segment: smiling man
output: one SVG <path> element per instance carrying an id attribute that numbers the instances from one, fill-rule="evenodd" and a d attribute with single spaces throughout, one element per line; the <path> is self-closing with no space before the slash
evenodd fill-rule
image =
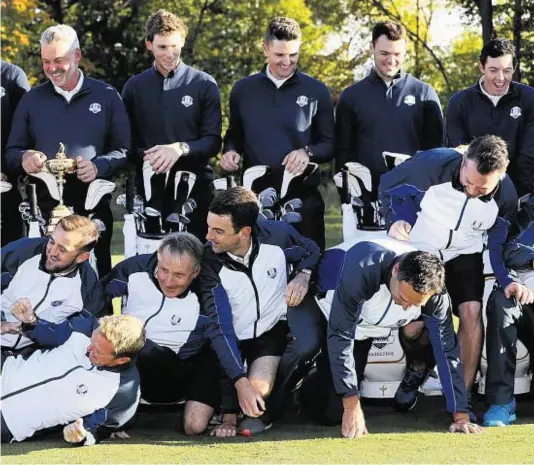
<path id="1" fill-rule="evenodd" d="M 75 445 L 92 445 L 107 437 L 116 429 L 124 426 L 134 416 L 139 400 L 139 377 L 133 361 L 145 343 L 145 330 L 141 321 L 131 316 L 109 316 L 99 319 L 77 317 L 58 325 L 42 319 L 36 314 L 30 300 L 20 299 L 11 307 L 11 312 L 21 323 L 23 333 L 47 350 L 37 350 L 30 356 L 8 356 L 2 360 L 1 435 L 2 442 L 21 441 L 31 437 L 40 430 L 64 425 L 63 434 L 65 441 Z"/>
<path id="2" fill-rule="evenodd" d="M 1 303 L 2 321 L 13 322 L 17 321 L 11 312 L 11 307 L 18 299 L 25 298 L 29 300 L 36 315 L 41 319 L 55 323 L 60 323 L 75 316 L 96 316 L 100 312 L 102 304 L 102 292 L 96 275 L 88 261 L 92 250 L 97 242 L 99 235 L 94 223 L 86 217 L 72 215 L 61 219 L 50 237 L 43 238 L 21 239 L 11 243 L 1 249 L 2 293 Z M 11 334 L 3 334 L 1 340 L 2 351 L 18 352 L 34 342 L 18 330 Z"/>
<path id="3" fill-rule="evenodd" d="M 330 369 L 324 364 L 318 364 L 322 381 L 320 389 L 324 389 L 327 395 L 317 395 L 319 404 L 329 397 L 328 407 L 322 417 L 330 424 L 342 424 L 342 436 L 355 439 L 368 433 L 359 395 L 359 385 L 362 380 L 373 337 L 387 337 L 393 328 L 399 328 L 400 339 L 406 354 L 425 352 L 432 347 L 444 389 L 447 411 L 453 415 L 453 422 L 450 427 L 451 432 L 475 433 L 480 431 L 478 426 L 470 423 L 462 366 L 459 360 L 459 346 L 454 331 L 449 297 L 444 289 L 445 270 L 441 261 L 432 254 L 418 251 L 397 241 L 385 239 L 374 242 L 344 243 L 325 251 L 318 268 L 317 279 L 318 302 L 328 320 L 328 352 Z M 395 399 L 410 403 L 409 408 L 416 404 L 408 378 L 400 386 Z M 332 378 L 335 391 L 341 400 L 332 394 Z"/>
<path id="4" fill-rule="evenodd" d="M 514 46 L 510 40 L 494 38 L 484 45 L 480 54 L 479 66 L 482 76 L 477 84 L 454 95 L 450 100 L 447 113 L 447 132 L 448 146 L 453 147 L 463 144 L 467 144 L 474 138 L 487 134 L 496 135 L 507 141 L 510 161 L 508 172 L 520 196 L 534 193 L 534 88 L 512 81 L 517 65 Z"/>
<path id="5" fill-rule="evenodd" d="M 399 240 L 407 241 L 416 248 L 439 255 L 445 263 L 446 273 L 446 286 L 452 300 L 453 312 L 459 316 L 460 322 L 458 335 L 461 347 L 461 357 L 464 367 L 466 384 L 469 392 L 474 381 L 482 350 L 483 332 L 481 313 L 484 283 L 482 252 L 487 246 L 492 267 L 497 281 L 502 287 L 507 297 L 514 297 L 523 304 L 532 301 L 532 293 L 523 285 L 517 282 L 504 264 L 503 249 L 511 222 L 517 210 L 517 195 L 511 181 L 506 174 L 508 159 L 506 142 L 495 136 L 483 136 L 472 141 L 463 155 L 456 150 L 443 148 L 420 152 L 381 178 L 380 191 L 383 212 L 389 236 Z M 423 371 L 410 369 L 410 357 L 406 357 L 409 365 L 408 376 L 419 378 L 419 383 L 412 383 L 414 391 L 424 382 L 428 366 Z"/>
<path id="6" fill-rule="evenodd" d="M 358 162 L 370 169 L 373 179 L 373 191 L 369 200 L 375 202 L 380 176 L 389 169 L 381 152 L 388 151 L 411 155 L 417 151 L 430 149 L 442 146 L 443 132 L 443 120 L 440 102 L 435 90 L 428 84 L 407 73 L 404 68 L 406 55 L 406 33 L 404 27 L 391 21 L 377 23 L 373 28 L 371 48 L 374 66 L 368 76 L 344 90 L 339 99 L 336 110 L 336 170 L 341 170 L 346 162 Z M 364 222 L 372 222 L 373 211 L 369 204 L 364 207 Z"/>
<path id="7" fill-rule="evenodd" d="M 142 162 L 149 162 L 156 174 L 152 181 L 153 185 L 154 202 L 162 204 L 162 218 L 176 211 L 174 200 L 174 176 L 177 171 L 190 171 L 196 175 L 196 182 L 190 195 L 197 202 L 197 208 L 191 213 L 188 231 L 203 240 L 206 233 L 206 219 L 208 207 L 213 197 L 213 171 L 209 163 L 211 158 L 216 157 L 221 145 L 221 110 L 219 90 L 213 77 L 184 63 L 181 56 L 187 34 L 187 27 L 182 19 L 165 10 L 159 10 L 148 19 L 146 26 L 146 46 L 154 58 L 153 67 L 131 78 L 124 87 L 122 94 L 130 119 L 132 130 L 132 158 L 140 177 Z M 143 190 L 143 182 L 138 182 L 138 189 Z"/>
<path id="8" fill-rule="evenodd" d="M 285 17 L 276 17 L 269 22 L 263 43 L 263 49 L 267 62 L 262 70 L 237 82 L 230 93 L 230 116 L 229 127 L 225 136 L 220 166 L 226 172 L 237 172 L 241 161 L 243 171 L 252 166 L 267 165 L 270 169 L 269 175 L 263 177 L 253 188 L 259 193 L 267 187 L 273 187 L 280 193 L 284 169 L 295 175 L 302 174 L 310 162 L 322 164 L 333 159 L 334 126 L 333 109 L 330 93 L 324 84 L 300 71 L 297 67 L 302 39 L 300 27 L 295 20 Z M 325 245 L 324 216 L 325 205 L 318 188 L 321 181 L 318 170 L 303 183 L 290 184 L 287 199 L 299 198 L 303 201 L 302 221 L 294 226 L 300 233 L 313 240 L 323 249 Z"/>

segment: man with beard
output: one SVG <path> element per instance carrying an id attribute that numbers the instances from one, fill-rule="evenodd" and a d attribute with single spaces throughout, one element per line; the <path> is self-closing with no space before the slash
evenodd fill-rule
<path id="1" fill-rule="evenodd" d="M 403 69 L 406 55 L 406 32 L 403 26 L 392 21 L 378 22 L 373 28 L 371 50 L 375 65 L 368 76 L 344 90 L 339 99 L 336 109 L 336 169 L 341 170 L 346 162 L 359 162 L 370 170 L 372 177 L 372 191 L 368 200 L 372 202 L 376 201 L 378 187 L 381 175 L 389 169 L 382 154 L 383 150 L 411 155 L 417 151 L 430 149 L 442 146 L 443 132 L 443 118 L 440 102 L 435 90 L 428 84 L 419 80 Z M 363 199 L 365 203 L 363 221 L 368 223 L 373 221 L 374 214 L 367 199 Z"/>
<path id="2" fill-rule="evenodd" d="M 21 239 L 12 243 L 1 249 L 1 286 L 2 290 L 1 307 L 1 314 L 3 330 L 10 328 L 10 332 L 1 336 L 2 351 L 16 352 L 32 344 L 32 340 L 25 336 L 17 325 L 17 320 L 11 312 L 11 307 L 21 298 L 27 298 L 38 318 L 54 323 L 60 323 L 74 316 L 84 316 L 91 317 L 99 313 L 102 303 L 102 293 L 96 274 L 88 262 L 91 251 L 95 246 L 98 239 L 98 232 L 93 222 L 87 218 L 77 215 L 72 215 L 61 219 L 50 237 L 44 238 Z M 5 323 L 12 323 L 9 327 Z"/>
<path id="3" fill-rule="evenodd" d="M 144 72 L 131 78 L 126 84 L 122 93 L 132 128 L 132 160 L 140 177 L 143 162 L 149 162 L 156 174 L 152 180 L 153 185 L 154 201 L 161 205 L 163 219 L 180 207 L 174 203 L 175 191 L 174 177 L 178 171 L 188 171 L 196 174 L 196 182 L 190 195 L 197 202 L 197 207 L 189 216 L 188 231 L 203 241 L 207 231 L 206 218 L 209 205 L 213 197 L 213 171 L 208 161 L 217 155 L 221 144 L 221 110 L 219 90 L 213 77 L 184 63 L 181 59 L 181 52 L 187 36 L 187 28 L 183 21 L 175 15 L 164 10 L 160 10 L 150 17 L 146 25 L 146 45 L 154 57 L 154 65 Z M 143 188 L 143 183 L 139 182 L 138 187 Z"/>
<path id="4" fill-rule="evenodd" d="M 75 213 L 85 215 L 85 201 L 89 184 L 97 178 L 110 179 L 126 162 L 126 154 L 130 144 L 130 132 L 128 118 L 122 101 L 116 90 L 107 84 L 84 75 L 80 69 L 81 51 L 76 33 L 70 26 L 56 25 L 45 30 L 40 39 L 43 70 L 49 81 L 34 88 L 23 97 L 16 111 L 6 153 L 7 168 L 15 173 L 35 174 L 42 171 L 45 161 L 56 156 L 60 142 L 65 144 L 67 155 L 77 161 L 76 174 L 67 174 L 64 192 L 65 204 L 74 208 Z M 93 213 L 93 217 L 101 220 L 106 228 L 95 250 L 100 277 L 106 275 L 111 269 L 110 245 L 113 227 L 113 219 L 109 204 L 111 196 L 106 194 Z M 38 203 L 46 219 L 56 204 L 39 179 L 37 185 Z"/>
<path id="5" fill-rule="evenodd" d="M 450 99 L 447 112 L 447 132 L 448 146 L 453 147 L 463 144 L 468 144 L 473 138 L 488 134 L 496 135 L 507 141 L 510 161 L 508 172 L 520 197 L 532 193 L 534 185 L 534 88 L 512 81 L 517 64 L 514 46 L 511 41 L 499 38 L 493 38 L 481 49 L 479 68 L 482 75 L 477 84 L 456 94 Z"/>

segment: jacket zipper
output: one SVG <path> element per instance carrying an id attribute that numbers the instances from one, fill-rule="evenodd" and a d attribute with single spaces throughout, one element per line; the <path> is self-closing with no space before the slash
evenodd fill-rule
<path id="1" fill-rule="evenodd" d="M 453 234 L 453 232 L 458 230 L 466 208 L 469 197 L 466 197 L 466 199 L 463 206 L 457 223 L 454 229 L 449 231 L 449 238 L 445 248 L 446 250 L 451 245 Z"/>
<path id="2" fill-rule="evenodd" d="M 260 319 L 260 308 L 259 293 L 258 291 L 252 275 L 252 270 L 247 270 L 245 273 L 249 278 L 253 288 L 255 295 L 257 315 L 256 321 L 254 323 L 254 330 L 253 337 L 257 339 L 257 329 L 258 323 Z"/>
<path id="3" fill-rule="evenodd" d="M 65 378 L 69 374 L 74 371 L 84 367 L 82 365 L 78 365 L 66 371 L 63 375 L 47 379 L 26 387 L 10 393 L 5 395 L 0 398 L 2 401 L 14 396 L 35 388 L 48 383 Z M 92 371 L 95 367 L 94 366 L 87 371 Z"/>
<path id="4" fill-rule="evenodd" d="M 43 303 L 47 296 L 51 285 L 53 280 L 55 279 L 55 275 L 51 275 L 45 291 L 45 293 L 41 300 L 37 303 L 33 310 L 34 314 L 36 314 L 38 309 Z M 12 348 L 13 350 L 16 349 L 17 345 L 19 344 L 22 337 L 22 333 L 20 333 L 17 340 Z"/>
<path id="5" fill-rule="evenodd" d="M 392 297 L 390 297 L 390 299 L 385 311 L 384 312 L 381 317 L 375 324 L 375 326 L 378 326 L 382 321 L 389 310 L 392 303 Z"/>
<path id="6" fill-rule="evenodd" d="M 166 298 L 165 295 L 163 295 L 161 303 L 159 309 L 145 321 L 144 326 L 145 329 L 147 325 L 151 319 L 152 319 L 160 313 L 164 305 L 165 299 Z"/>

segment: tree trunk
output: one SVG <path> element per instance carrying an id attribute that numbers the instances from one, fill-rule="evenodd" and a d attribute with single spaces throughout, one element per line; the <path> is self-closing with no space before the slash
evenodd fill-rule
<path id="1" fill-rule="evenodd" d="M 518 82 L 522 81 L 521 80 L 521 43 L 522 21 L 522 15 L 521 0 L 514 0 L 514 6 L 513 29 L 513 39 L 515 50 L 516 55 L 517 65 L 515 70 L 513 79 Z"/>
<path id="2" fill-rule="evenodd" d="M 493 18 L 493 13 L 492 0 L 480 0 L 478 3 L 480 13 L 482 28 L 482 33 L 484 45 L 486 43 L 494 37 Z"/>

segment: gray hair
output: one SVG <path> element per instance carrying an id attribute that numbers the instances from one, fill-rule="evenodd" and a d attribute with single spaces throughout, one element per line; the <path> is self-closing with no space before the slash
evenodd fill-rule
<path id="1" fill-rule="evenodd" d="M 55 25 L 48 28 L 42 33 L 40 40 L 40 46 L 61 42 L 65 42 L 70 45 L 69 47 L 69 51 L 73 51 L 80 48 L 78 37 L 76 31 L 70 26 L 63 24 L 58 24 L 60 25 Z"/>
<path id="2" fill-rule="evenodd" d="M 184 254 L 188 254 L 193 259 L 195 271 L 200 266 L 202 259 L 204 249 L 202 244 L 198 238 L 191 234 L 186 232 L 176 232 L 164 236 L 158 249 L 158 256 L 164 252 L 167 252 L 174 256 L 181 256 Z"/>

